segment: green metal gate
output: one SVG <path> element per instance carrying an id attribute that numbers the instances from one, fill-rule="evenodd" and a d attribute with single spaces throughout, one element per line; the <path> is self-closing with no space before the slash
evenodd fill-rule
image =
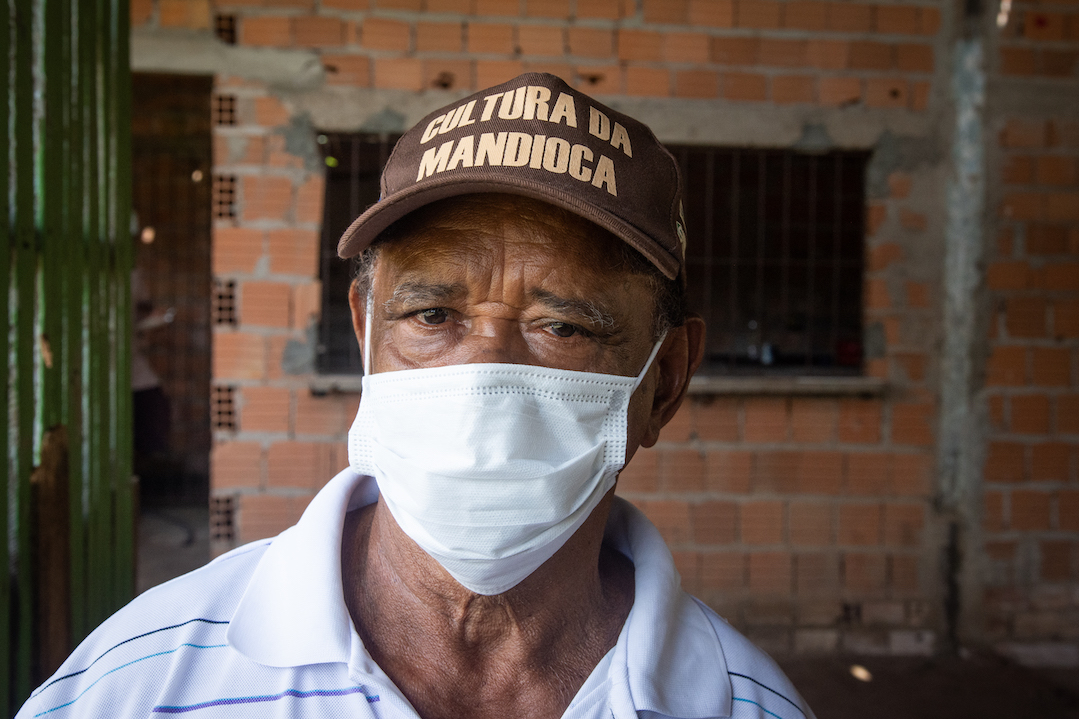
<path id="1" fill-rule="evenodd" d="M 6 491 L 0 491 L 0 537 L 9 551 L 0 574 L 0 713 L 12 714 L 43 674 L 54 670 L 56 641 L 69 649 L 133 594 L 133 495 L 131 483 L 130 304 L 130 134 L 129 13 L 127 0 L 15 0 L 4 4 L 7 26 L 0 34 L 0 54 L 9 64 L 0 77 L 0 92 L 7 102 L 3 167 L 0 171 L 0 214 L 7 222 L 7 244 L 0 256 L 0 271 L 8 285 L 0 295 L 0 309 L 8 319 L 8 332 L 0 334 L 0 353 L 8 369 L 0 377 L 0 400 L 9 428 L 0 434 L 0 455 L 6 460 Z"/>

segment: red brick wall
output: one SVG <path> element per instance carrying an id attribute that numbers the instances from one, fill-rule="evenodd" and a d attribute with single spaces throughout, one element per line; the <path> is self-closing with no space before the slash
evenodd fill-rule
<path id="1" fill-rule="evenodd" d="M 933 166 L 888 171 L 867 202 L 865 322 L 877 345 L 867 360 L 867 374 L 887 381 L 887 391 L 876 396 L 692 396 L 654 449 L 643 451 L 623 474 L 620 492 L 647 511 L 670 542 L 687 586 L 771 650 L 925 651 L 939 625 L 938 549 L 931 506 L 937 409 L 935 351 L 940 295 L 936 249 L 942 236 L 939 174 Z M 529 69 L 551 71 L 599 96 L 692 99 L 716 108 L 793 108 L 812 122 L 816 112 L 850 113 L 851 122 L 930 124 L 932 82 L 943 43 L 938 3 L 870 3 L 803 0 L 427 0 L 219 1 L 212 12 L 234 15 L 240 45 L 313 50 L 325 66 L 325 87 L 461 91 L 486 87 Z M 236 282 L 238 325 L 218 327 L 214 337 L 214 383 L 235 388 L 236 430 L 217 432 L 212 461 L 213 495 L 236 498 L 236 542 L 271 535 L 294 521 L 311 495 L 347 461 L 343 440 L 358 399 L 351 395 L 311 396 L 309 375 L 288 373 L 283 362 L 288 343 L 307 343 L 306 329 L 319 309 L 317 250 L 322 185 L 320 174 L 286 151 L 283 130 L 300 112 L 290 95 L 221 75 L 216 92 L 237 99 L 237 124 L 215 130 L 215 174 L 236 176 L 235 218 L 216 220 L 213 257 L 215 277 Z M 134 24 L 207 26 L 209 9 L 192 2 L 183 14 L 167 0 L 132 0 Z"/>
<path id="2" fill-rule="evenodd" d="M 985 473 L 984 528 L 990 580 L 986 592 L 986 627 L 997 639 L 1079 639 L 1079 485 L 1075 469 L 1079 455 L 1079 372 L 1076 365 L 1079 342 L 1079 119 L 1059 118 L 1019 118 L 1006 121 L 997 138 L 1001 152 L 1002 195 L 998 205 L 1000 234 L 986 277 L 992 304 L 986 389 L 990 431 Z M 1005 46 L 1003 61 L 1007 70 L 1009 47 Z"/>

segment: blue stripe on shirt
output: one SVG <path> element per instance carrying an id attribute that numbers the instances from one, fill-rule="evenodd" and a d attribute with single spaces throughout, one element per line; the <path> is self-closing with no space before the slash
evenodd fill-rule
<path id="1" fill-rule="evenodd" d="M 276 701 L 286 697 L 291 697 L 303 699 L 313 697 L 333 697 L 364 693 L 366 700 L 370 703 L 379 702 L 379 695 L 366 695 L 364 686 L 356 686 L 342 689 L 330 690 L 313 690 L 303 691 L 295 689 L 289 689 L 274 695 L 261 695 L 218 699 L 191 705 L 177 706 L 171 706 L 163 705 L 154 707 L 152 711 L 158 713 L 178 714 L 212 707 Z"/>

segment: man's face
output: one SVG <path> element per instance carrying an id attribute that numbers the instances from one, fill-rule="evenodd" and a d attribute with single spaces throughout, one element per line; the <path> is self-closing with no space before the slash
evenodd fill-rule
<path id="1" fill-rule="evenodd" d="M 630 376 L 638 374 L 652 347 L 653 298 L 649 280 L 624 268 L 622 243 L 590 223 L 543 203 L 509 195 L 480 195 L 455 198 L 414 214 L 405 237 L 384 245 L 374 266 L 371 345 L 373 373 L 468 363 L 511 363 Z"/>

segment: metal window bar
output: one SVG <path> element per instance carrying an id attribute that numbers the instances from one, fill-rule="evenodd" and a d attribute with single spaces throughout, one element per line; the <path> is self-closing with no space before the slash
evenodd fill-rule
<path id="1" fill-rule="evenodd" d="M 354 218 L 379 199 L 379 178 L 399 135 L 372 133 L 363 134 L 325 133 L 317 136 L 326 168 L 326 198 L 322 230 L 320 265 L 323 291 L 323 308 L 318 349 L 318 367 L 321 372 L 329 374 L 362 374 L 360 349 L 353 334 L 350 310 L 347 303 L 347 294 L 351 279 L 352 263 L 341 261 L 336 252 L 338 240 Z"/>
<path id="2" fill-rule="evenodd" d="M 690 308 L 704 317 L 710 326 L 703 371 L 712 374 L 859 374 L 862 368 L 861 292 L 864 255 L 864 178 L 868 152 L 842 150 L 817 155 L 786 150 L 688 146 L 669 146 L 680 164 L 686 184 L 686 209 L 689 240 L 687 256 Z"/>

